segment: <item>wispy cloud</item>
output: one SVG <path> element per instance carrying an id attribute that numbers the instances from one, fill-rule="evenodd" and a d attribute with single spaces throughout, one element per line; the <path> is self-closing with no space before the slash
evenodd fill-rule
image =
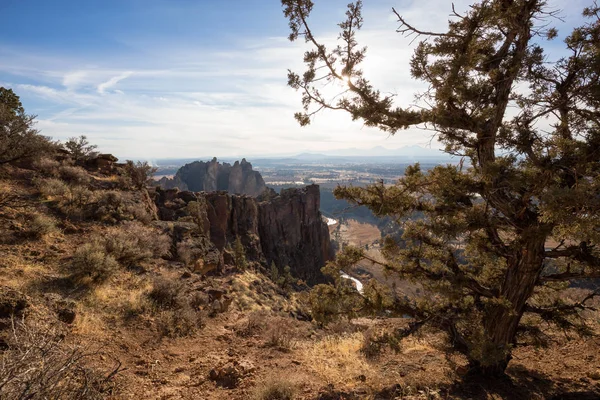
<path id="1" fill-rule="evenodd" d="M 102 83 L 97 86 L 97 90 L 99 94 L 103 94 L 107 91 L 106 90 L 111 88 L 121 81 L 129 77 L 134 73 L 130 71 L 128 71 L 116 76 L 111 78 L 107 81 Z"/>
<path id="2" fill-rule="evenodd" d="M 120 37 L 121 42 L 137 53 L 135 57 L 116 56 L 108 51 L 89 54 L 46 52 L 42 48 L 22 50 L 14 46 L 0 45 L 0 81 L 15 88 L 30 112 L 38 114 L 38 127 L 46 134 L 61 140 L 84 133 L 103 150 L 121 157 L 154 158 L 160 157 L 241 156 L 327 150 L 354 147 L 430 145 L 431 133 L 416 129 L 399 132 L 394 138 L 353 121 L 345 113 L 325 112 L 318 116 L 310 127 L 300 128 L 293 119 L 293 113 L 300 108 L 300 95 L 286 86 L 287 69 L 303 72 L 302 57 L 307 45 L 300 43 L 290 43 L 282 36 L 256 37 L 235 41 L 228 47 L 213 49 L 173 40 L 153 43 L 150 47 L 146 41 Z M 365 74 L 377 88 L 396 95 L 396 103 L 405 107 L 414 103 L 414 93 L 426 88 L 411 78 L 408 66 L 414 44 L 394 32 L 397 25 L 390 9 L 365 9 L 365 26 L 358 39 L 369 48 L 364 66 Z M 401 12 L 423 29 L 439 30 L 448 18 L 449 4 L 444 0 L 437 0 L 426 3 L 413 2 Z M 333 44 L 337 35 L 334 23 L 315 29 L 327 44 Z M 457 9 L 467 9 L 468 0 L 458 0 Z M 567 3 L 556 1 L 556 7 Z"/>

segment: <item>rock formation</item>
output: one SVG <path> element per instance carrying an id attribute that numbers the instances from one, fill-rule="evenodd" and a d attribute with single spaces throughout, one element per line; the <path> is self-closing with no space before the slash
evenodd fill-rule
<path id="1" fill-rule="evenodd" d="M 263 178 L 258 171 L 254 171 L 251 164 L 244 159 L 240 162 L 236 161 L 233 165 L 226 163 L 220 164 L 215 157 L 209 162 L 197 161 L 183 166 L 177 172 L 175 176 L 171 179 L 164 177 L 158 181 L 158 185 L 165 189 L 177 188 L 181 190 L 187 190 L 195 192 L 205 191 L 203 192 L 225 191 L 236 194 L 245 194 L 255 197 L 260 195 L 266 188 Z"/>
<path id="2" fill-rule="evenodd" d="M 323 280 L 320 270 L 325 263 L 333 257 L 328 230 L 319 210 L 320 196 L 318 185 L 312 185 L 302 189 L 289 189 L 276 196 L 267 196 L 268 200 L 264 201 L 245 195 L 235 195 L 222 191 L 208 193 L 204 192 L 181 191 L 177 188 L 165 190 L 158 187 L 152 194 L 157 205 L 159 218 L 163 220 L 157 224 L 174 237 L 174 251 L 179 251 L 183 242 L 196 244 L 196 251 L 204 261 L 194 261 L 195 265 L 203 265 L 194 269 L 209 269 L 206 265 L 216 265 L 214 269 L 221 269 L 225 265 L 233 263 L 232 246 L 237 237 L 242 241 L 248 262 L 262 265 L 266 267 L 273 263 L 281 269 L 288 264 L 294 275 L 311 283 Z M 190 221 L 194 221 L 198 232 L 190 234 Z M 200 236 L 208 239 L 203 241 Z"/>

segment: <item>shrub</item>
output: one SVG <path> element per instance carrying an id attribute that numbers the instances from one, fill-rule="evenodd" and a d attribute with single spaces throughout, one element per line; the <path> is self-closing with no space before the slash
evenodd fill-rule
<path id="1" fill-rule="evenodd" d="M 257 310 L 249 313 L 245 319 L 235 327 L 235 331 L 239 336 L 246 337 L 252 336 L 264 329 L 265 325 L 265 321 L 268 315 L 267 311 L 261 310 Z"/>
<path id="2" fill-rule="evenodd" d="M 50 178 L 46 179 L 37 180 L 36 185 L 41 195 L 45 198 L 49 200 L 53 200 L 66 197 L 70 191 L 69 186 L 63 181 L 59 179 L 55 178 Z"/>
<path id="3" fill-rule="evenodd" d="M 244 247 L 239 236 L 237 236 L 233 246 L 234 260 L 235 266 L 240 270 L 244 270 L 247 268 L 248 264 Z"/>
<path id="4" fill-rule="evenodd" d="M 113 223 L 124 221 L 136 220 L 143 223 L 149 223 L 152 217 L 143 204 L 135 201 L 131 198 L 130 194 L 115 190 L 108 190 L 104 191 L 98 191 L 94 193 L 94 199 L 93 204 L 95 205 L 92 216 L 96 219 L 104 222 Z"/>
<path id="5" fill-rule="evenodd" d="M 256 387 L 254 398 L 257 400 L 290 400 L 294 399 L 297 391 L 297 387 L 292 383 L 284 380 L 278 379 L 272 379 L 265 382 L 261 385 Z"/>
<path id="6" fill-rule="evenodd" d="M 131 160 L 127 160 L 125 165 L 123 168 L 124 177 L 126 178 L 124 184 L 127 187 L 132 186 L 136 189 L 142 189 L 146 187 L 153 174 L 157 171 L 157 168 L 150 166 L 147 161 L 141 162 L 139 161 L 135 163 Z"/>
<path id="7" fill-rule="evenodd" d="M 106 247 L 96 241 L 80 246 L 74 253 L 71 265 L 72 269 L 72 274 L 75 279 L 82 281 L 88 279 L 95 283 L 102 283 L 109 279 L 118 269 L 119 265 L 117 261 L 112 255 L 107 253 Z"/>
<path id="8" fill-rule="evenodd" d="M 6 342 L 7 349 L 2 352 L 2 358 L 0 364 L 0 399 L 88 399 L 92 400 L 106 398 L 114 388 L 113 378 L 120 371 L 119 367 L 106 375 L 90 368 L 86 364 L 87 359 L 94 357 L 98 354 L 86 354 L 79 348 L 75 346 L 65 346 L 64 341 L 64 333 L 53 326 L 46 326 L 39 323 L 35 324 L 27 321 L 13 321 L 11 333 Z"/>
<path id="9" fill-rule="evenodd" d="M 70 218 L 83 218 L 86 214 L 87 208 L 92 202 L 93 194 L 90 190 L 83 186 L 72 186 L 57 178 L 39 179 L 36 184 L 41 195 L 47 200 L 55 202 L 57 209 Z"/>
<path id="10" fill-rule="evenodd" d="M 29 236 L 39 239 L 58 230 L 55 223 L 54 219 L 48 216 L 43 214 L 36 213 L 29 217 L 28 226 L 28 232 Z"/>
<path id="11" fill-rule="evenodd" d="M 189 305 L 185 305 L 177 310 L 168 310 L 160 312 L 157 323 L 159 334 L 163 337 L 182 337 L 191 335 L 204 325 L 204 317 L 203 313 L 192 309 Z"/>
<path id="12" fill-rule="evenodd" d="M 384 341 L 377 337 L 375 333 L 370 329 L 363 333 L 363 339 L 361 343 L 360 351 L 366 358 L 371 360 L 376 359 L 380 356 L 384 345 Z"/>
<path id="13" fill-rule="evenodd" d="M 280 350 L 286 351 L 291 349 L 293 345 L 293 338 L 290 326 L 285 319 L 279 319 L 273 322 L 267 336 L 267 340 L 266 345 L 270 347 L 274 347 Z"/>
<path id="14" fill-rule="evenodd" d="M 79 137 L 72 137 L 67 140 L 64 144 L 65 149 L 68 151 L 75 161 L 79 161 L 88 159 L 94 157 L 98 154 L 95 150 L 97 147 L 97 145 L 91 145 L 84 134 Z"/>
<path id="15" fill-rule="evenodd" d="M 59 162 L 53 159 L 46 157 L 41 157 L 33 163 L 33 167 L 38 171 L 47 176 L 58 176 L 58 170 L 60 166 Z"/>
<path id="16" fill-rule="evenodd" d="M 125 223 L 121 226 L 108 229 L 103 239 L 104 244 L 107 252 L 113 256 L 116 260 L 124 266 L 129 267 L 141 262 L 149 260 L 153 258 L 165 256 L 169 251 L 171 245 L 171 241 L 167 235 L 160 233 L 155 229 L 136 222 Z"/>
<path id="17" fill-rule="evenodd" d="M 58 172 L 61 179 L 67 182 L 75 184 L 84 185 L 90 182 L 90 176 L 86 170 L 80 167 L 74 166 L 64 165 L 59 167 Z"/>
<path id="18" fill-rule="evenodd" d="M 23 108 L 19 98 L 11 89 L 0 87 L 0 165 L 17 162 L 24 160 L 30 160 L 37 157 L 54 153 L 58 148 L 57 144 L 51 141 L 50 139 L 39 134 L 39 131 L 34 128 L 35 122 L 35 116 L 26 114 Z"/>
<path id="19" fill-rule="evenodd" d="M 92 202 L 93 196 L 93 192 L 83 186 L 70 186 L 67 194 L 58 204 L 59 209 L 68 217 L 82 219 L 86 217 L 88 207 Z"/>
<path id="20" fill-rule="evenodd" d="M 150 298 L 157 307 L 162 308 L 176 308 L 182 304 L 182 300 L 180 294 L 183 287 L 182 283 L 174 280 L 161 277 L 154 279 L 152 291 L 148 294 Z"/>

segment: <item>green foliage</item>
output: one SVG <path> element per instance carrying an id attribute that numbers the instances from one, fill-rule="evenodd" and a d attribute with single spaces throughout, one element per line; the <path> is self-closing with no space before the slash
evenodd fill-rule
<path id="1" fill-rule="evenodd" d="M 58 146 L 48 138 L 39 134 L 39 131 L 34 128 L 35 122 L 35 115 L 26 115 L 19 98 L 11 89 L 0 87 L 0 165 L 51 154 L 57 150 Z"/>
<path id="2" fill-rule="evenodd" d="M 6 108 L 7 112 L 15 118 L 20 115 L 24 114 L 25 111 L 18 95 L 16 95 L 12 89 L 7 89 L 3 87 L 0 87 L 0 104 Z"/>
<path id="3" fill-rule="evenodd" d="M 281 273 L 273 261 L 270 267 L 270 279 L 281 288 L 286 291 L 290 290 L 292 284 L 294 280 L 293 276 L 291 274 L 291 268 L 286 265 Z"/>
<path id="4" fill-rule="evenodd" d="M 241 241 L 240 236 L 237 236 L 234 242 L 233 249 L 234 257 L 234 261 L 235 265 L 238 269 L 243 270 L 247 269 L 248 265 L 245 249 Z"/>
<path id="5" fill-rule="evenodd" d="M 191 201 L 187 204 L 186 209 L 188 213 L 192 218 L 193 221 L 197 224 L 200 234 L 204 234 L 205 224 L 208 220 L 207 211 L 206 200 L 203 196 L 199 196 L 196 201 Z"/>
<path id="6" fill-rule="evenodd" d="M 364 187 L 342 187 L 335 189 L 335 196 L 369 208 L 376 215 L 402 222 L 402 237 L 386 238 L 382 252 L 386 260 L 370 260 L 402 278 L 422 285 L 420 296 L 409 301 L 370 293 L 369 308 L 389 307 L 394 313 L 412 315 L 413 323 L 397 337 L 417 332 L 421 327 L 430 326 L 445 332 L 454 349 L 466 355 L 474 371 L 490 374 L 504 373 L 523 317 L 535 315 L 556 326 L 586 333 L 585 320 L 578 317 L 598 292 L 586 294 L 563 304 L 550 301 L 539 295 L 556 282 L 583 281 L 600 277 L 600 157 L 600 41 L 600 7 L 593 5 L 583 11 L 590 22 L 575 28 L 565 40 L 565 57 L 550 63 L 544 55 L 542 40 L 556 38 L 555 28 L 539 28 L 539 21 L 553 15 L 543 0 L 476 2 L 464 14 L 454 13 L 447 30 L 439 33 L 420 32 L 397 13 L 400 34 L 423 36 L 409 64 L 411 76 L 426 83 L 428 90 L 419 94 L 421 108 L 398 108 L 393 97 L 373 87 L 360 68 L 367 51 L 358 45 L 356 33 L 362 27 L 361 0 L 350 4 L 340 28 L 339 44 L 331 49 L 318 41 L 308 23 L 313 4 L 311 0 L 281 0 L 291 28 L 290 41 L 302 37 L 313 47 L 304 54 L 305 73 L 288 72 L 288 85 L 302 93 L 303 111 L 295 116 L 305 126 L 320 109 L 345 109 L 353 119 L 391 133 L 421 124 L 434 128 L 447 153 L 457 156 L 457 165 L 441 165 L 423 172 L 418 164 L 405 170 L 405 176 L 391 187 L 380 182 Z M 357 251 L 342 254 L 336 262 L 339 269 L 369 257 Z M 316 305 L 317 315 L 332 315 L 342 309 L 335 298 Z M 315 288 L 315 296 L 338 296 L 336 286 L 327 285 Z M 329 97 L 320 85 L 338 82 L 341 92 Z M 547 249 L 549 242 L 557 243 L 554 249 Z"/>
<path id="7" fill-rule="evenodd" d="M 127 160 L 125 165 L 123 168 L 123 173 L 126 180 L 126 188 L 132 187 L 139 190 L 144 189 L 149 183 L 153 174 L 157 171 L 157 168 L 153 167 L 145 161 L 141 162 L 141 161 L 134 162 L 130 160 Z"/>
<path id="8" fill-rule="evenodd" d="M 68 151 L 72 158 L 77 162 L 89 159 L 97 156 L 98 152 L 96 152 L 97 145 L 90 144 L 85 135 L 82 135 L 78 137 L 71 137 L 63 144 L 64 148 Z"/>

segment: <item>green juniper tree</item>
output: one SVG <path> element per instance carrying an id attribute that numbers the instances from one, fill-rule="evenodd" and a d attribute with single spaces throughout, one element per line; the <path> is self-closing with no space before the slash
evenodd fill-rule
<path id="1" fill-rule="evenodd" d="M 48 138 L 39 134 L 38 130 L 34 128 L 35 122 L 35 116 L 26 114 L 18 95 L 11 89 L 0 87 L 0 165 L 7 164 L 20 161 L 24 159 L 29 159 L 53 152 L 59 147 Z"/>
<path id="2" fill-rule="evenodd" d="M 396 334 L 400 338 L 427 326 L 445 331 L 453 348 L 467 356 L 473 373 L 491 375 L 502 374 L 511 358 L 511 350 L 529 334 L 544 335 L 542 320 L 585 333 L 588 329 L 580 314 L 599 293 L 594 291 L 573 302 L 552 294 L 574 280 L 585 281 L 600 277 L 600 7 L 596 3 L 585 9 L 586 23 L 566 37 L 564 57 L 552 62 L 545 55 L 541 44 L 556 37 L 557 31 L 546 26 L 553 15 L 544 0 L 484 0 L 473 5 L 463 15 L 452 8 L 452 18 L 445 32 L 422 32 L 393 10 L 400 24 L 397 33 L 421 37 L 410 63 L 411 75 L 429 86 L 419 97 L 422 107 L 401 108 L 394 104 L 394 97 L 374 88 L 359 67 L 367 51 L 358 45 L 356 33 L 362 26 L 361 1 L 349 4 L 336 47 L 328 48 L 317 40 L 307 23 L 314 3 L 309 0 L 282 0 L 285 16 L 289 21 L 291 41 L 302 38 L 312 47 L 303 55 L 307 69 L 302 75 L 289 71 L 289 85 L 302 93 L 303 111 L 295 115 L 302 125 L 309 124 L 312 116 L 322 109 L 345 110 L 356 120 L 390 133 L 416 126 L 433 129 L 447 152 L 460 158 L 458 165 L 439 166 L 425 173 L 416 165 L 406 170 L 405 176 L 394 185 L 374 184 L 365 188 L 338 187 L 335 195 L 370 208 L 377 215 L 405 219 L 403 246 L 391 239 L 384 241 L 382 266 L 404 278 L 422 283 L 421 298 L 409 300 L 396 298 L 390 309 L 415 318 L 408 328 Z M 349 249 L 336 266 L 343 267 L 368 257 L 361 251 Z M 328 98 L 321 85 L 334 81 L 344 84 L 343 94 Z M 423 217 L 411 221 L 409 217 L 417 211 Z"/>
<path id="3" fill-rule="evenodd" d="M 78 137 L 72 137 L 67 140 L 64 144 L 65 149 L 68 151 L 75 161 L 80 161 L 89 159 L 94 157 L 98 155 L 98 152 L 96 150 L 98 146 L 90 144 L 86 135 L 82 135 Z"/>

